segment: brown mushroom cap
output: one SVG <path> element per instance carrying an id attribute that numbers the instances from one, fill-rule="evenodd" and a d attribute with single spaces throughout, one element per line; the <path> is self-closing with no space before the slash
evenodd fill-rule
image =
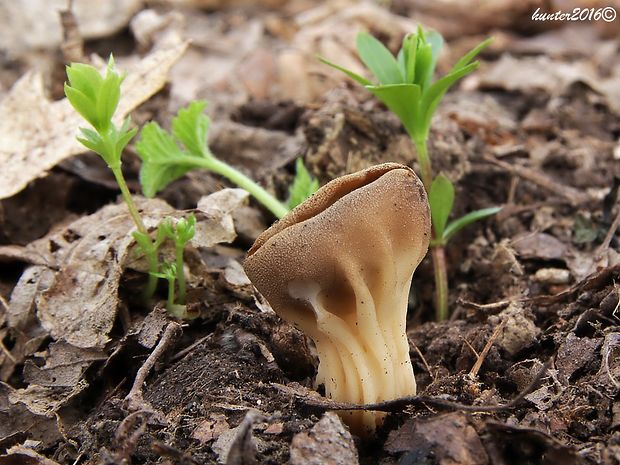
<path id="1" fill-rule="evenodd" d="M 395 286 L 408 284 L 414 270 L 427 252 L 430 236 L 430 215 L 426 193 L 420 180 L 410 168 L 396 163 L 385 163 L 331 181 L 282 219 L 260 235 L 248 253 L 244 266 L 247 275 L 279 315 L 300 327 L 312 337 L 317 336 L 315 316 L 307 300 L 297 298 L 295 287 L 311 283 L 320 289 L 321 304 L 328 311 L 346 320 L 355 316 L 357 298 L 352 285 L 353 275 L 359 273 L 375 299 L 393 291 Z M 379 308 L 377 312 L 404 311 L 401 309 Z"/>

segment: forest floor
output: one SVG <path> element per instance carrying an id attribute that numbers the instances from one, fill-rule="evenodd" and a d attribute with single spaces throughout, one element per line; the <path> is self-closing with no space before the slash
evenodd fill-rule
<path id="1" fill-rule="evenodd" d="M 0 328 L 0 464 L 201 463 L 254 464 L 620 464 L 620 245 L 617 232 L 620 221 L 620 21 L 534 21 L 531 16 L 539 7 L 550 11 L 609 6 L 595 2 L 501 0 L 497 2 L 396 0 L 389 2 L 287 0 L 231 1 L 206 0 L 105 2 L 74 0 L 79 34 L 66 15 L 64 42 L 56 9 L 65 2 L 43 2 L 49 14 L 16 1 L 0 5 L 0 109 Z M 69 60 L 102 64 L 113 52 L 119 69 L 127 72 L 120 108 L 139 126 L 152 119 L 167 127 L 178 109 L 196 98 L 209 101 L 209 146 L 215 155 L 248 174 L 284 200 L 299 156 L 321 183 L 380 162 L 396 161 L 418 169 L 415 150 L 397 118 L 360 86 L 317 61 L 316 54 L 363 72 L 353 46 L 357 31 L 368 30 L 394 51 L 419 22 L 442 33 L 447 42 L 437 70 L 444 74 L 463 53 L 490 35 L 495 41 L 481 54 L 481 66 L 446 95 L 433 121 L 428 147 L 435 167 L 456 185 L 455 215 L 490 206 L 503 206 L 499 214 L 466 228 L 448 245 L 451 320 L 434 323 L 432 267 L 428 256 L 415 273 L 407 322 L 411 356 L 421 399 L 384 405 L 389 415 L 373 439 L 355 438 L 331 411 L 336 406 L 312 392 L 317 360 L 311 345 L 299 331 L 281 320 L 257 294 L 240 266 L 254 239 L 275 220 L 264 208 L 235 191 L 223 179 L 203 171 L 192 171 L 151 200 L 139 198 L 139 160 L 131 143 L 124 156 L 123 169 L 144 213 L 152 219 L 176 210 L 197 214 L 201 241 L 187 252 L 189 292 L 187 305 L 200 317 L 177 322 L 164 311 L 165 285 L 157 291 L 162 303 L 148 307 L 138 297 L 146 278 L 132 248 L 128 215 L 105 163 L 75 142 L 78 122 L 63 99 L 64 67 Z"/>

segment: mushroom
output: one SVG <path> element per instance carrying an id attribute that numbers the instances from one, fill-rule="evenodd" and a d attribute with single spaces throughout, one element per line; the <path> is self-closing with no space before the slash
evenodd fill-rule
<path id="1" fill-rule="evenodd" d="M 362 404 L 382 401 L 415 394 L 416 387 L 406 334 L 406 319 L 409 291 L 413 273 L 427 252 L 430 232 L 430 217 L 426 191 L 411 168 L 395 163 L 385 163 L 333 180 L 259 236 L 249 251 L 244 266 L 247 276 L 280 316 L 297 326 L 315 343 L 319 359 L 316 385 L 323 384 L 327 396 L 337 401 Z M 346 411 L 341 416 L 357 434 L 371 433 L 382 422 L 384 414 L 370 411 Z"/>

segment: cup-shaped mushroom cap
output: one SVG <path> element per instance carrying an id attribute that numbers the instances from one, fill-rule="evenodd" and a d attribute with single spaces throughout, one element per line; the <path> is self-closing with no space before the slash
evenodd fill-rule
<path id="1" fill-rule="evenodd" d="M 406 166 L 394 163 L 386 163 L 335 179 L 321 188 L 311 197 L 259 236 L 250 250 L 244 265 L 247 275 L 279 315 L 290 322 L 297 325 L 311 337 L 317 337 L 316 310 L 309 302 L 308 296 L 313 294 L 322 308 L 348 322 L 356 321 L 356 309 L 366 296 L 375 302 L 378 324 L 392 312 L 406 313 L 406 308 L 383 308 L 380 304 L 405 286 L 407 291 L 413 272 L 427 252 L 430 235 L 430 215 L 426 193 L 422 184 L 414 172 Z M 355 286 L 362 281 L 369 292 L 361 293 Z"/>

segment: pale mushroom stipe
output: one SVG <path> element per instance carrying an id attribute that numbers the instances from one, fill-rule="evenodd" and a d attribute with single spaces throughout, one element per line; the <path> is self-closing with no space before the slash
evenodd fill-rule
<path id="1" fill-rule="evenodd" d="M 335 179 L 321 188 L 311 197 L 259 236 L 249 251 L 244 267 L 249 278 L 280 316 L 300 328 L 316 345 L 319 361 L 316 385 L 324 384 L 327 396 L 335 400 L 359 404 L 371 403 L 416 394 L 416 387 L 406 334 L 406 319 L 409 291 L 413 273 L 427 252 L 430 233 L 430 215 L 426 193 L 420 180 L 410 168 L 396 163 L 386 163 Z M 370 434 L 382 422 L 384 414 L 370 411 L 342 412 L 343 419 L 357 434 Z"/>

